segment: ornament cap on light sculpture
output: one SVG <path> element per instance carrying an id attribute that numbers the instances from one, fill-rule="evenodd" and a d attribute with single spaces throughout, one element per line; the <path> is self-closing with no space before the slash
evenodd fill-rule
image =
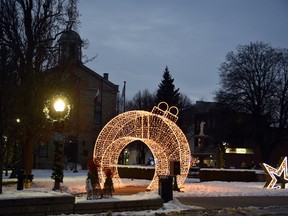
<path id="1" fill-rule="evenodd" d="M 99 173 L 99 178 L 101 186 L 103 187 L 105 176 L 104 172 L 105 168 L 109 168 L 113 170 L 114 175 L 113 176 L 115 184 L 121 185 L 121 181 L 118 172 L 118 159 L 123 149 L 130 143 L 137 140 L 144 142 L 150 149 L 156 162 L 155 167 L 155 174 L 147 190 L 151 190 L 158 186 L 158 176 L 165 175 L 170 175 L 170 161 L 180 161 L 180 175 L 177 176 L 177 181 L 180 188 L 183 185 L 189 171 L 190 165 L 190 148 L 187 140 L 181 129 L 176 125 L 178 110 L 176 106 L 169 107 L 166 102 L 161 102 L 151 110 L 152 112 L 143 111 L 139 110 L 129 111 L 120 114 L 107 123 L 102 130 L 97 138 L 94 149 L 94 162 L 99 162 L 100 166 Z"/>
<path id="2" fill-rule="evenodd" d="M 264 184 L 264 188 L 273 189 L 281 189 L 287 188 L 288 182 L 287 160 L 287 155 L 286 157 L 282 157 L 277 168 L 275 168 L 265 163 L 262 163 L 260 164 L 268 177 L 265 186 Z M 277 186 L 277 177 L 280 178 L 281 183 L 280 187 L 278 184 Z"/>

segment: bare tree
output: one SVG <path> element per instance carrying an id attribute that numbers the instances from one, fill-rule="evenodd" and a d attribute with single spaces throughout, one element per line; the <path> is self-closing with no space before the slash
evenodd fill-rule
<path id="1" fill-rule="evenodd" d="M 276 79 L 277 79 L 276 98 L 276 108 L 274 113 L 275 115 L 274 117 L 276 125 L 280 128 L 280 133 L 278 137 L 282 138 L 284 132 L 284 128 L 288 128 L 288 50 L 286 49 L 279 49 L 278 51 L 281 55 L 281 60 L 279 61 L 278 68 L 278 73 Z"/>
<path id="2" fill-rule="evenodd" d="M 138 91 L 133 98 L 133 99 L 127 102 L 127 110 L 139 110 L 152 111 L 152 109 L 155 105 L 155 96 L 148 91 L 148 89 L 146 89 L 142 91 Z"/>
<path id="3" fill-rule="evenodd" d="M 258 42 L 247 45 L 237 47 L 237 53 L 231 52 L 227 54 L 226 61 L 220 66 L 220 88 L 216 93 L 216 101 L 222 103 L 228 104 L 233 109 L 237 111 L 252 114 L 254 125 L 253 129 L 255 138 L 260 146 L 263 160 L 266 160 L 273 145 L 267 138 L 268 130 L 271 123 L 275 121 L 275 111 L 279 106 L 278 99 L 276 96 L 277 89 L 279 89 L 279 64 L 281 60 L 281 53 L 268 44 L 261 42 Z"/>
<path id="4" fill-rule="evenodd" d="M 192 101 L 191 100 L 187 95 L 180 93 L 179 98 L 179 105 L 180 109 L 184 109 L 192 105 Z"/>
<path id="5" fill-rule="evenodd" d="M 37 131 L 41 130 L 43 119 L 43 114 L 42 112 L 44 99 L 43 94 L 46 84 L 43 79 L 44 75 L 44 71 L 55 66 L 58 57 L 57 53 L 58 51 L 55 46 L 58 36 L 66 29 L 76 24 L 78 22 L 71 22 L 72 17 L 76 19 L 71 13 L 75 12 L 75 4 L 78 2 L 72 0 L 68 2 L 64 0 L 3 0 L 0 4 L 1 16 L 0 27 L 2 30 L 1 43 L 0 45 L 6 48 L 13 58 L 14 76 L 17 77 L 17 83 L 13 86 L 14 92 L 17 96 L 16 98 L 11 98 L 11 102 L 16 109 L 13 118 L 20 118 L 21 122 L 23 153 L 24 156 L 23 167 L 25 174 L 31 174 L 32 166 L 32 162 L 33 142 Z"/>

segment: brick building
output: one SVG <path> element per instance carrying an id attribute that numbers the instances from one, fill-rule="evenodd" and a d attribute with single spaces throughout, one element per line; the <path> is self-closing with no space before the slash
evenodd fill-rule
<path id="1" fill-rule="evenodd" d="M 265 143 L 261 143 L 259 144 L 255 138 L 255 128 L 253 125 L 253 120 L 251 115 L 232 111 L 225 106 L 212 102 L 197 101 L 195 104 L 185 110 L 185 116 L 182 118 L 190 120 L 184 124 L 191 126 L 184 131 L 189 141 L 192 155 L 196 160 L 197 166 L 204 167 L 229 168 L 246 168 L 259 167 L 259 163 L 263 162 L 261 155 L 261 148 L 265 147 Z M 273 144 L 267 162 L 270 164 L 276 165 L 282 156 L 286 156 L 288 152 L 287 141 L 288 143 L 287 130 L 286 128 L 283 132 L 284 136 L 279 136 L 279 128 L 269 127 L 267 131 L 266 141 Z M 201 130 L 201 122 L 205 122 L 204 130 L 202 134 Z"/>
<path id="2" fill-rule="evenodd" d="M 109 81 L 109 74 L 105 73 L 101 76 L 83 64 L 81 48 L 83 43 L 78 33 L 72 30 L 68 30 L 63 33 L 58 41 L 59 54 L 59 58 L 57 66 L 47 72 L 46 78 L 49 85 L 49 89 L 46 93 L 52 95 L 60 92 L 68 96 L 72 106 L 70 118 L 65 122 L 65 126 L 63 130 L 64 152 L 66 164 L 72 169 L 75 163 L 80 164 L 85 169 L 88 159 L 92 158 L 95 141 L 103 126 L 116 115 L 117 103 L 118 86 Z M 34 168 L 51 168 L 54 157 L 54 132 L 52 129 L 47 133 L 42 133 L 39 137 L 36 142 L 34 154 Z"/>

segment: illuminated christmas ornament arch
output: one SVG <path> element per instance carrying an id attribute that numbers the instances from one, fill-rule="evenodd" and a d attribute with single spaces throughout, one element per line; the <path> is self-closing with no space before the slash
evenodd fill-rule
<path id="1" fill-rule="evenodd" d="M 130 143 L 136 140 L 140 140 L 146 144 L 150 148 L 155 160 L 155 174 L 147 190 L 151 190 L 158 187 L 158 176 L 163 175 L 170 175 L 170 161 L 180 161 L 180 175 L 177 176 L 177 181 L 179 188 L 183 185 L 189 171 L 190 163 L 190 150 L 188 142 L 183 132 L 176 124 L 178 112 L 178 108 L 173 106 L 169 108 L 168 103 L 162 102 L 153 108 L 152 112 L 142 111 L 128 111 L 117 116 L 107 123 L 100 133 L 96 141 L 94 149 L 94 162 L 100 164 L 99 177 L 100 184 L 102 188 L 105 180 L 105 169 L 113 169 L 113 180 L 115 185 L 121 185 L 121 180 L 118 173 L 118 159 L 122 150 Z"/>

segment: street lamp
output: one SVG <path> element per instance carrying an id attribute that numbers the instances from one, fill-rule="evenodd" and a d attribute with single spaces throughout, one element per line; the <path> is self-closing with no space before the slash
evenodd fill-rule
<path id="1" fill-rule="evenodd" d="M 55 153 L 54 158 L 51 178 L 54 179 L 54 184 L 53 191 L 60 190 L 60 185 L 63 181 L 64 174 L 63 169 L 64 171 L 63 156 L 63 138 L 62 134 L 64 127 L 64 122 L 69 116 L 71 108 L 71 106 L 69 102 L 65 96 L 62 95 L 54 97 L 52 100 L 48 100 L 45 105 L 43 111 L 45 114 L 47 119 L 53 122 L 53 125 L 55 134 L 54 139 Z"/>

